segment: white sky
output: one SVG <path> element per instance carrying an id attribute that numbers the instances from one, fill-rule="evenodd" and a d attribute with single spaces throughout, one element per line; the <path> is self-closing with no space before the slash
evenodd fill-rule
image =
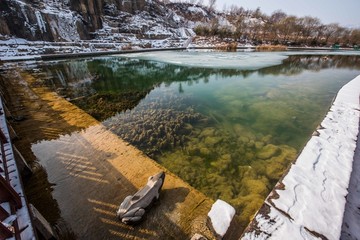
<path id="1" fill-rule="evenodd" d="M 300 0 L 296 1 L 292 0 L 216 0 L 216 5 L 219 10 L 223 9 L 225 4 L 228 8 L 233 5 L 241 6 L 247 9 L 255 10 L 259 6 L 261 11 L 267 14 L 270 14 L 276 10 L 281 10 L 289 15 L 294 15 L 300 17 L 307 16 L 318 17 L 324 24 L 333 23 L 338 23 L 343 26 L 348 27 L 360 27 L 360 0 Z M 208 5 L 208 0 L 204 0 L 204 5 Z"/>

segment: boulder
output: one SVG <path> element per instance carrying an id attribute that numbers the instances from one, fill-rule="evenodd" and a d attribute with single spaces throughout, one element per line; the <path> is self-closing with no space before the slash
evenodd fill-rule
<path id="1" fill-rule="evenodd" d="M 208 214 L 208 222 L 209 228 L 213 230 L 216 236 L 220 239 L 224 237 L 228 230 L 235 214 L 235 209 L 230 205 L 224 201 L 218 199 L 212 206 L 212 207 Z"/>

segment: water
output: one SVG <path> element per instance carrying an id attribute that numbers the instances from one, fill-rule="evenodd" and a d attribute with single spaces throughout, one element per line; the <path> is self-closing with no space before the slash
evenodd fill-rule
<path id="1" fill-rule="evenodd" d="M 164 52 L 166 53 L 139 54 L 123 57 L 117 56 L 91 59 L 67 61 L 41 67 L 41 71 L 46 72 L 48 77 L 41 82 L 59 93 L 101 121 L 106 127 L 150 156 L 189 183 L 213 199 L 221 198 L 236 207 L 238 217 L 244 227 L 259 208 L 267 195 L 297 155 L 327 112 L 335 95 L 341 87 L 360 73 L 360 56 L 292 55 L 281 53 L 264 53 Z"/>

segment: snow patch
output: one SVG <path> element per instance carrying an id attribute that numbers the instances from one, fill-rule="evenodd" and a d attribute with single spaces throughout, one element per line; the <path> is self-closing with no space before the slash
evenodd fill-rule
<path id="1" fill-rule="evenodd" d="M 224 201 L 219 199 L 212 205 L 212 207 L 210 211 L 209 210 L 208 216 L 210 219 L 213 227 L 215 231 L 219 236 L 223 237 L 226 233 L 235 214 L 235 209 L 230 205 Z"/>
<path id="2" fill-rule="evenodd" d="M 42 17 L 42 15 L 40 11 L 35 11 L 35 16 L 36 14 L 37 21 L 39 28 L 42 33 L 46 32 L 46 24 Z"/>

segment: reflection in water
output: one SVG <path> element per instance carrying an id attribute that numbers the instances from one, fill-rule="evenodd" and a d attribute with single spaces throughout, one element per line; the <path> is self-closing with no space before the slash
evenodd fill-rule
<path id="1" fill-rule="evenodd" d="M 214 199 L 220 198 L 229 202 L 236 207 L 240 220 L 244 227 L 259 208 L 264 199 L 322 119 L 329 107 L 332 99 L 341 86 L 359 74 L 360 66 L 360 58 L 356 56 L 310 56 L 291 56 L 280 65 L 257 70 L 211 69 L 185 67 L 152 61 L 111 57 L 101 59 L 72 61 L 44 67 L 49 77 L 44 84 L 63 95 L 100 120 L 104 120 L 104 125 L 123 138 L 136 146 L 195 187 Z M 73 158 L 71 163 L 65 163 L 77 177 L 95 180 L 102 177 L 91 173 L 91 167 L 83 163 L 81 158 Z M 94 207 L 105 215 L 111 212 L 104 208 Z M 97 205 L 97 200 L 90 199 L 91 203 Z M 107 208 L 113 207 L 104 203 Z"/>

